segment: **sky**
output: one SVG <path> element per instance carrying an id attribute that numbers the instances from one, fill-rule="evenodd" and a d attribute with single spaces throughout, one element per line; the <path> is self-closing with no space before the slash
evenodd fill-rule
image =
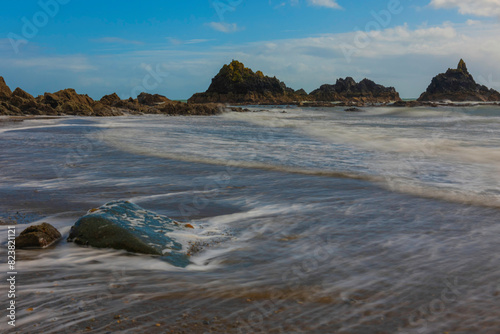
<path id="1" fill-rule="evenodd" d="M 500 0 L 221 0 L 185 1 L 153 0 L 146 1 L 88 0 L 25 0 L 4 2 L 0 14 L 0 74 L 11 88 L 20 87 L 34 96 L 71 87 L 96 99 L 115 92 L 123 98 L 136 97 L 141 91 L 164 95 L 172 99 L 186 99 L 195 93 L 205 91 L 222 66 L 235 58 L 255 71 L 260 70 L 285 82 L 291 88 L 311 91 L 326 83 L 333 84 L 338 78 L 350 76 L 358 81 L 367 78 L 386 86 L 394 86 L 403 98 L 416 98 L 427 88 L 433 76 L 457 65 L 462 57 L 476 81 L 500 91 Z"/>

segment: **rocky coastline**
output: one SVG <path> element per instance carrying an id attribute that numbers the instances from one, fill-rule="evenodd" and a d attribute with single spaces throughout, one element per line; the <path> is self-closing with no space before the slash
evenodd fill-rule
<path id="1" fill-rule="evenodd" d="M 224 105 L 215 103 L 201 104 L 173 101 L 161 95 L 156 94 L 140 93 L 136 99 L 130 98 L 124 101 L 115 93 L 103 96 L 100 100 L 96 101 L 87 95 L 79 94 L 73 89 L 66 89 L 53 93 L 46 93 L 35 98 L 20 88 L 11 91 L 4 78 L 0 76 L 0 115 L 7 116 L 92 116 L 104 117 L 130 115 L 153 114 L 178 115 L 213 115 L 221 113 L 224 109 Z"/>
<path id="2" fill-rule="evenodd" d="M 227 105 L 237 106 L 248 105 L 294 105 L 306 107 L 345 107 L 349 108 L 386 106 L 397 107 L 435 107 L 444 106 L 465 107 L 479 104 L 499 105 L 500 93 L 477 83 L 468 71 L 465 62 L 461 59 L 456 69 L 451 69 L 434 77 L 426 91 L 416 100 L 404 101 L 394 87 L 386 87 L 367 79 L 357 82 L 351 77 L 337 79 L 336 84 L 325 84 L 308 94 L 304 89 L 294 90 L 275 77 L 266 76 L 260 71 L 255 72 L 237 60 L 223 66 L 213 80 L 206 92 L 194 94 L 186 103 L 172 100 L 158 94 L 141 93 L 136 98 L 122 99 L 115 93 L 103 96 L 100 100 L 94 100 L 87 95 L 81 94 L 70 88 L 53 93 L 48 93 L 35 97 L 20 88 L 12 90 L 0 76 L 0 116 L 98 116 L 102 117 L 113 116 L 152 114 L 177 115 L 202 115 L 206 116 L 219 114 L 227 110 L 238 111 L 246 111 L 246 109 L 236 108 L 227 109 Z"/>

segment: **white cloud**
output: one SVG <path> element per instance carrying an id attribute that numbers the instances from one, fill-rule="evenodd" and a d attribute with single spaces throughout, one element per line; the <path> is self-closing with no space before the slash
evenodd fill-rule
<path id="1" fill-rule="evenodd" d="M 466 24 L 470 26 L 474 25 L 481 24 L 481 21 L 476 20 L 472 20 L 470 19 L 466 21 Z"/>
<path id="2" fill-rule="evenodd" d="M 225 33 L 232 33 L 241 30 L 236 23 L 215 22 L 214 22 L 210 22 L 208 25 L 208 26 L 217 31 Z"/>
<path id="3" fill-rule="evenodd" d="M 458 8 L 459 13 L 465 15 L 469 15 L 482 16 L 489 17 L 500 16 L 500 0 L 431 0 L 430 5 L 436 8 Z"/>
<path id="4" fill-rule="evenodd" d="M 308 3 L 312 6 L 323 7 L 335 9 L 341 9 L 341 6 L 334 0 L 308 0 Z"/>
<path id="5" fill-rule="evenodd" d="M 46 56 L 44 57 L 39 57 L 19 58 L 11 59 L 9 60 L 10 66 L 20 68 L 27 68 L 39 70 L 44 70 L 55 71 L 61 70 L 73 72 L 83 72 L 97 70 L 96 66 L 90 64 L 88 59 L 83 56 L 53 56 L 55 57 Z"/>

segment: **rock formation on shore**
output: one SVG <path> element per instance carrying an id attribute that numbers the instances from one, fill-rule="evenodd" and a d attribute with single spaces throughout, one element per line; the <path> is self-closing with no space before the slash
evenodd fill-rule
<path id="1" fill-rule="evenodd" d="M 105 96 L 98 101 L 94 100 L 87 95 L 78 94 L 74 89 L 66 89 L 53 93 L 46 93 L 35 98 L 23 90 L 17 87 L 13 93 L 1 76 L 0 79 L 0 115 L 20 116 L 31 115 L 48 115 L 53 116 L 64 115 L 87 116 L 119 116 L 127 114 L 157 114 L 180 115 L 212 115 L 220 113 L 223 109 L 221 105 L 213 104 L 189 104 L 177 101 L 172 101 L 164 96 L 156 94 L 141 93 L 136 99 L 121 100 L 119 96 L 115 93 Z"/>
<path id="2" fill-rule="evenodd" d="M 335 85 L 331 85 L 327 84 L 323 85 L 318 89 L 310 93 L 310 99 L 314 101 L 328 101 L 332 102 L 336 101 L 347 102 L 378 103 L 385 103 L 402 100 L 394 87 L 385 87 L 367 79 L 362 80 L 358 84 L 352 77 L 348 77 L 345 79 L 338 79 Z"/>
<path id="3" fill-rule="evenodd" d="M 483 85 L 477 84 L 470 73 L 469 73 L 465 62 L 461 59 L 458 65 L 457 69 L 448 69 L 446 73 L 442 73 L 433 78 L 431 83 L 423 94 L 419 97 L 418 101 L 441 101 L 448 100 L 460 102 L 465 101 L 500 101 L 500 93 Z"/>
<path id="4" fill-rule="evenodd" d="M 234 60 L 229 64 L 224 65 L 216 76 L 212 80 L 211 84 L 206 92 L 194 94 L 188 101 L 190 103 L 210 103 L 257 104 L 284 104 L 303 101 L 307 96 L 303 90 L 295 91 L 287 86 L 275 77 L 266 76 L 260 71 L 254 72 L 238 61 Z"/>
<path id="5" fill-rule="evenodd" d="M 27 228 L 23 231 L 20 234 L 15 240 L 16 244 L 16 248 L 22 249 L 25 248 L 45 248 L 53 244 L 58 241 L 61 237 L 60 232 L 50 224 L 44 222 L 39 225 L 34 225 Z"/>
<path id="6" fill-rule="evenodd" d="M 171 100 L 170 100 L 164 96 L 157 94 L 151 95 L 153 94 L 144 93 L 143 91 L 137 98 L 138 102 L 141 104 L 151 106 L 159 105 L 171 102 Z"/>

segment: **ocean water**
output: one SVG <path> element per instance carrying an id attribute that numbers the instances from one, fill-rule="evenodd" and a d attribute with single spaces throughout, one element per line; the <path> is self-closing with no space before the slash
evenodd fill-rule
<path id="1" fill-rule="evenodd" d="M 346 113 L 340 108 L 258 107 L 247 113 L 228 113 L 213 117 L 168 117 L 160 116 L 38 119 L 0 123 L 0 219 L 6 222 L 17 220 L 17 234 L 30 224 L 47 222 L 59 228 L 65 240 L 73 223 L 88 210 L 114 200 L 127 200 L 195 227 L 182 237 L 185 245 L 196 243 L 198 249 L 187 268 L 177 268 L 155 257 L 118 251 L 79 247 L 64 240 L 46 250 L 17 250 L 17 327 L 9 328 L 3 314 L 0 329 L 9 333 L 441 333 L 498 333 L 500 326 L 500 224 L 500 108 L 484 106 L 451 108 L 367 108 L 362 113 Z M 2 257 L 6 259 L 7 226 L 0 226 Z M 5 284 L 0 295 L 6 296 Z"/>

